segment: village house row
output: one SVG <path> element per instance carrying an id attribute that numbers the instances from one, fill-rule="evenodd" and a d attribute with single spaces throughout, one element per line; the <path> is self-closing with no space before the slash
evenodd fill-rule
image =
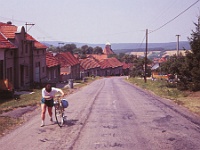
<path id="1" fill-rule="evenodd" d="M 7 80 L 13 85 L 15 89 L 28 89 L 32 87 L 37 83 L 44 83 L 51 82 L 49 83 L 67 82 L 69 78 L 77 80 L 89 76 L 100 76 L 123 75 L 127 75 L 130 67 L 126 64 L 119 61 L 115 58 L 108 58 L 108 55 L 112 53 L 111 47 L 109 43 L 105 45 L 104 54 L 100 55 L 89 55 L 84 59 L 80 59 L 69 52 L 64 53 L 60 53 L 54 54 L 46 51 L 47 47 L 43 44 L 39 42 L 26 32 L 24 26 L 17 27 L 10 22 L 6 23 L 0 22 L 0 80 Z"/>

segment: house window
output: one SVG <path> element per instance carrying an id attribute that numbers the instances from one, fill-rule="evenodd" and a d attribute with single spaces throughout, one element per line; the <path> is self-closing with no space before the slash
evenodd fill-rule
<path id="1" fill-rule="evenodd" d="M 56 78 L 56 69 L 54 69 L 54 78 Z"/>
<path id="2" fill-rule="evenodd" d="M 28 66 L 24 66 L 25 72 L 25 76 L 28 77 L 29 76 L 28 71 Z"/>
<path id="3" fill-rule="evenodd" d="M 40 62 L 36 62 L 35 65 L 35 67 L 40 67 Z"/>

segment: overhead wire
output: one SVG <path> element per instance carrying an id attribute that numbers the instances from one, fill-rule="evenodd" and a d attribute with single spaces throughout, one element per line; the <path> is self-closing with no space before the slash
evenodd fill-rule
<path id="1" fill-rule="evenodd" d="M 174 19 L 169 20 L 169 21 L 158 28 L 154 30 L 153 30 L 147 34 L 149 34 L 152 33 L 162 28 L 177 18 L 188 10 L 193 6 L 200 1 L 200 0 L 197 0 L 197 1 L 193 3 L 193 4 L 188 7 L 183 11 L 173 18 Z M 142 46 L 142 44 L 143 44 L 146 37 L 146 33 L 141 43 L 140 42 L 139 50 Z"/>
<path id="2" fill-rule="evenodd" d="M 166 13 L 169 14 L 169 9 L 173 7 L 174 5 L 175 7 L 175 4 L 179 1 L 177 0 L 176 2 L 172 1 L 168 6 L 169 7 L 166 7 L 161 11 L 157 17 L 154 17 L 152 21 L 150 22 L 153 22 L 149 25 L 150 27 L 153 23 L 154 22 L 156 21 L 157 23 L 156 19 L 157 20 L 165 15 Z"/>
<path id="3" fill-rule="evenodd" d="M 197 1 L 193 3 L 193 4 L 188 7 L 183 11 L 173 18 L 158 28 L 148 33 L 149 34 L 159 30 L 165 26 L 173 21 L 184 13 L 196 4 L 200 1 L 200 0 L 197 0 Z"/>

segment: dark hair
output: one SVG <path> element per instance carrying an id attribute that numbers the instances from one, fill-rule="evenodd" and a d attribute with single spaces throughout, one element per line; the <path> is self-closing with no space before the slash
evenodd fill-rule
<path id="1" fill-rule="evenodd" d="M 51 84 L 47 84 L 45 87 L 45 89 L 47 92 L 51 92 L 52 89 Z"/>

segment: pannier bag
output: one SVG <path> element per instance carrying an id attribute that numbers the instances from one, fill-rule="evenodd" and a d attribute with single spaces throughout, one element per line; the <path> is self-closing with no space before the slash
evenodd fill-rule
<path id="1" fill-rule="evenodd" d="M 67 108 L 68 106 L 69 105 L 67 100 L 66 99 L 62 99 L 61 102 L 64 108 Z"/>

